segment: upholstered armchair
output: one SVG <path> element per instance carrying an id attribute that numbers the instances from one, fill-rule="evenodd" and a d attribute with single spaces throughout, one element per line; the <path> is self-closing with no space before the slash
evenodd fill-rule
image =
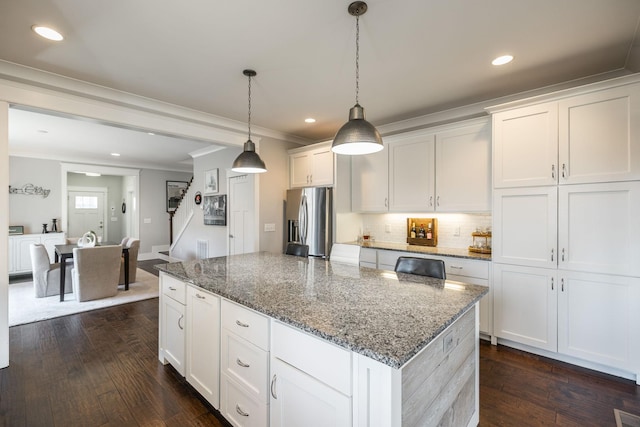
<path id="1" fill-rule="evenodd" d="M 140 240 L 133 238 L 125 238 L 122 242 L 122 247 L 129 247 L 129 284 L 136 282 L 137 261 L 140 244 Z M 125 276 L 124 257 L 121 262 L 119 284 L 125 284 Z"/>
<path id="2" fill-rule="evenodd" d="M 74 267 L 72 271 L 73 281 L 73 290 L 77 301 L 81 302 L 115 296 L 118 291 L 118 283 L 122 251 L 122 246 L 118 245 L 107 245 L 85 248 L 74 248 L 73 253 Z"/>
<path id="3" fill-rule="evenodd" d="M 60 294 L 60 263 L 51 264 L 47 251 L 44 245 L 40 244 L 30 244 L 30 254 L 32 266 L 32 271 L 35 294 L 36 298 L 46 297 Z M 71 265 L 68 263 L 66 272 L 64 292 L 68 293 L 72 292 L 72 288 Z"/>

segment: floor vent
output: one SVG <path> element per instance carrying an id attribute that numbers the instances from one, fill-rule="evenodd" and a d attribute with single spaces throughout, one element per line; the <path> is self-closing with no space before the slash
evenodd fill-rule
<path id="1" fill-rule="evenodd" d="M 202 240 L 198 239 L 197 242 L 196 255 L 197 259 L 203 259 L 208 258 L 209 247 L 208 246 L 208 241 L 206 240 Z"/>

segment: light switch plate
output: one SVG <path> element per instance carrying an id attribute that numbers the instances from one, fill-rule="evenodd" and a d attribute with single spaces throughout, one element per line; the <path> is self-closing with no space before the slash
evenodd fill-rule
<path id="1" fill-rule="evenodd" d="M 276 227 L 275 223 L 265 223 L 264 226 L 264 231 L 267 232 L 274 232 L 276 231 Z"/>
<path id="2" fill-rule="evenodd" d="M 151 218 L 144 218 L 143 221 L 146 224 L 150 224 L 151 222 Z"/>

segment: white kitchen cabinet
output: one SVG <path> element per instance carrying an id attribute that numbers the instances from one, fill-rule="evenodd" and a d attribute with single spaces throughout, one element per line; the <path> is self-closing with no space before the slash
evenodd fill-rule
<path id="1" fill-rule="evenodd" d="M 377 250 L 370 248 L 361 248 L 360 251 L 359 265 L 362 267 L 377 268 Z"/>
<path id="2" fill-rule="evenodd" d="M 637 339 L 640 335 L 640 278 L 575 272 L 559 270 L 558 312 L 558 351 L 563 354 L 628 371 L 640 374 L 640 344 Z"/>
<path id="3" fill-rule="evenodd" d="M 47 250 L 50 262 L 54 263 L 54 245 L 59 244 L 65 244 L 65 233 L 47 233 L 45 234 L 30 234 L 9 236 L 8 254 L 9 258 L 8 273 L 13 274 L 30 273 L 32 270 L 30 251 L 30 244 L 43 244 Z"/>
<path id="4" fill-rule="evenodd" d="M 222 302 L 221 361 L 221 394 L 220 413 L 235 426 L 241 427 L 248 426 L 268 426 L 268 417 L 269 399 L 268 395 L 270 334 L 269 319 L 265 316 L 252 310 L 224 299 Z"/>
<path id="5" fill-rule="evenodd" d="M 490 123 L 484 119 L 478 124 L 467 126 L 456 126 L 450 129 L 443 129 L 437 132 L 435 138 L 435 209 L 439 212 L 491 212 L 491 140 Z"/>
<path id="6" fill-rule="evenodd" d="M 524 106 L 507 110 L 508 105 L 496 107 L 493 117 L 494 149 L 494 187 L 499 188 L 640 180 L 640 123 L 637 119 L 637 112 L 640 108 L 640 84 L 636 83 L 596 90 L 574 91 L 571 97 L 565 93 L 558 95 L 558 99 L 539 104 Z"/>
<path id="7" fill-rule="evenodd" d="M 350 352 L 344 349 L 273 320 L 272 325 L 272 343 L 270 401 L 270 419 L 272 427 L 317 426 L 352 426 L 351 380 L 352 376 L 352 364 Z"/>
<path id="8" fill-rule="evenodd" d="M 186 338 L 185 331 L 186 321 L 185 317 L 186 311 L 186 287 L 185 283 L 161 272 L 159 280 L 161 290 L 160 301 L 159 338 L 159 359 L 163 364 L 170 363 L 175 369 L 179 373 L 184 376 L 186 372 L 186 361 L 185 357 L 186 349 Z"/>
<path id="9" fill-rule="evenodd" d="M 352 174 L 352 211 L 372 213 L 379 212 L 387 212 L 389 208 L 388 188 L 389 170 L 388 153 L 390 152 L 386 143 L 385 148 L 379 152 L 363 155 L 355 156 L 351 156 Z"/>
<path id="10" fill-rule="evenodd" d="M 220 356 L 220 297 L 193 286 L 187 286 L 186 313 L 186 380 L 217 410 L 220 406 L 220 370 L 219 366 Z"/>
<path id="11" fill-rule="evenodd" d="M 557 270 L 549 269 L 501 264 L 493 264 L 493 302 L 494 318 L 493 331 L 496 337 L 505 339 L 554 352 L 557 351 Z"/>
<path id="12" fill-rule="evenodd" d="M 401 139 L 390 142 L 388 146 L 389 154 L 389 210 L 397 212 L 433 211 L 435 207 L 435 178 L 434 174 L 435 162 L 435 136 L 431 134 L 423 134 L 419 134 L 407 137 L 401 136 Z"/>
<path id="13" fill-rule="evenodd" d="M 295 188 L 313 186 L 329 186 L 333 185 L 334 165 L 334 155 L 329 144 L 321 144 L 289 151 L 290 183 L 290 188 Z"/>
<path id="14" fill-rule="evenodd" d="M 492 241 L 493 248 L 492 258 L 494 262 L 518 265 L 635 276 L 640 276 L 640 222 L 640 181 L 630 182 L 606 183 L 496 190 L 494 194 L 493 232 Z"/>

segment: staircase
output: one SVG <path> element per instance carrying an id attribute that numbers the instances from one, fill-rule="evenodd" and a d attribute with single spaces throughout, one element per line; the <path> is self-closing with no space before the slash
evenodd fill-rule
<path id="1" fill-rule="evenodd" d="M 193 181 L 192 177 L 187 187 L 184 192 L 180 201 L 175 211 L 169 213 L 170 237 L 170 253 L 186 229 L 193 216 L 196 205 L 195 202 L 195 191 L 190 187 Z"/>

